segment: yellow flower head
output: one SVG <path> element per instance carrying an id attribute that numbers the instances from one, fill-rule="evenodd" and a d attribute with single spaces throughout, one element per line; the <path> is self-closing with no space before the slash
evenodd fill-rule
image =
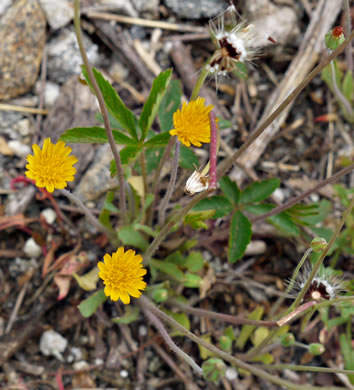
<path id="1" fill-rule="evenodd" d="M 117 301 L 120 297 L 124 304 L 130 304 L 130 295 L 135 298 L 139 298 L 142 290 L 146 289 L 146 284 L 143 280 L 142 276 L 146 274 L 147 270 L 143 268 L 141 255 L 135 255 L 135 251 L 131 250 L 124 252 L 124 248 L 120 247 L 111 257 L 108 253 L 104 257 L 104 262 L 99 262 L 98 267 L 100 271 L 98 276 L 102 279 L 105 286 L 104 292 L 106 296 L 110 296 L 113 301 Z"/>
<path id="2" fill-rule="evenodd" d="M 210 131 L 209 114 L 213 108 L 213 105 L 204 106 L 205 100 L 206 99 L 199 97 L 197 99 L 192 101 L 187 104 L 184 102 L 181 110 L 178 109 L 173 116 L 174 129 L 170 131 L 170 135 L 176 135 L 178 139 L 186 146 L 190 148 L 191 144 L 198 147 L 202 146 L 202 143 L 210 143 Z"/>
<path id="3" fill-rule="evenodd" d="M 28 163 L 25 168 L 29 169 L 25 173 L 27 177 L 35 181 L 36 187 L 45 187 L 48 192 L 52 192 L 56 189 L 64 189 L 69 181 L 73 181 L 76 170 L 73 166 L 78 160 L 73 156 L 69 156 L 72 150 L 70 147 L 66 146 L 64 142 L 59 140 L 57 144 L 52 144 L 50 138 L 45 138 L 42 151 L 36 143 L 32 145 L 34 155 L 28 155 L 27 158 Z"/>

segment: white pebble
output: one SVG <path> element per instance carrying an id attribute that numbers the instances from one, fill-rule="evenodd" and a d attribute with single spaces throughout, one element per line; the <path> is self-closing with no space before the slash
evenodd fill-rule
<path id="1" fill-rule="evenodd" d="M 57 216 L 54 210 L 50 208 L 45 208 L 41 213 L 41 217 L 42 215 L 46 222 L 46 223 L 51 225 L 52 224 L 55 222 Z"/>
<path id="2" fill-rule="evenodd" d="M 26 241 L 26 242 L 24 246 L 24 251 L 28 257 L 33 258 L 37 258 L 42 254 L 42 250 L 40 246 L 36 243 L 32 237 Z"/>
<path id="3" fill-rule="evenodd" d="M 235 380 L 237 378 L 238 374 L 236 370 L 233 368 L 229 367 L 226 369 L 225 376 L 226 378 L 231 381 Z"/>
<path id="4" fill-rule="evenodd" d="M 53 330 L 49 330 L 42 333 L 40 340 L 40 344 L 39 348 L 42 354 L 46 356 L 55 356 L 58 360 L 63 361 L 63 358 L 61 354 L 66 349 L 68 342 L 62 335 Z"/>
<path id="5" fill-rule="evenodd" d="M 84 361 L 77 361 L 79 362 L 75 362 L 73 365 L 74 370 L 77 370 L 78 371 L 87 369 L 89 366 L 88 362 Z"/>
<path id="6" fill-rule="evenodd" d="M 8 142 L 8 146 L 12 149 L 16 156 L 21 157 L 25 157 L 29 154 L 31 153 L 31 148 L 27 145 L 26 145 L 21 142 L 17 140 L 12 140 Z"/>
<path id="7" fill-rule="evenodd" d="M 140 338 L 141 337 L 145 337 L 147 334 L 147 330 L 146 326 L 142 325 L 140 326 L 139 326 L 138 330 Z"/>
<path id="8" fill-rule="evenodd" d="M 127 370 L 121 370 L 120 372 L 120 376 L 123 378 L 127 378 L 129 374 Z"/>

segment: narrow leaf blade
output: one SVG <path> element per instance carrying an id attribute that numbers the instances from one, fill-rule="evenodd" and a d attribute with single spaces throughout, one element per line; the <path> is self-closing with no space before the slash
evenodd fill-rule
<path id="1" fill-rule="evenodd" d="M 252 226 L 250 222 L 245 215 L 238 210 L 233 214 L 231 222 L 229 244 L 229 262 L 233 263 L 242 258 L 246 249 L 248 245 L 251 240 L 252 232 Z"/>

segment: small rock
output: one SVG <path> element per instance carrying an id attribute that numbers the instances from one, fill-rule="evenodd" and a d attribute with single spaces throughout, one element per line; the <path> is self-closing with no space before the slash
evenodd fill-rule
<path id="1" fill-rule="evenodd" d="M 138 17 L 138 14 L 132 5 L 130 1 L 124 0 L 91 0 L 93 6 L 97 9 L 101 11 L 109 11 L 125 15 L 132 17 Z M 147 1 L 148 2 L 151 0 Z"/>
<path id="2" fill-rule="evenodd" d="M 95 157 L 90 167 L 81 179 L 79 184 L 74 193 L 84 202 L 95 200 L 109 190 L 113 189 L 117 184 L 117 179 L 110 176 L 110 166 L 112 158 L 113 158 L 112 153 L 108 144 L 100 146 L 97 150 Z"/>
<path id="3" fill-rule="evenodd" d="M 246 252 L 245 250 L 245 255 L 249 256 L 254 255 L 258 255 L 263 254 L 266 250 L 266 244 L 264 241 L 258 240 L 252 240 L 247 247 Z"/>
<path id="4" fill-rule="evenodd" d="M 8 146 L 13 150 L 16 156 L 21 157 L 25 157 L 29 154 L 31 153 L 31 148 L 27 145 L 23 144 L 21 141 L 17 140 L 12 140 L 8 142 Z"/>
<path id="5" fill-rule="evenodd" d="M 79 362 L 75 362 L 73 365 L 74 370 L 79 371 L 84 370 L 88 368 L 89 368 L 89 364 L 85 361 L 77 361 Z"/>
<path id="6" fill-rule="evenodd" d="M 53 209 L 49 208 L 46 209 L 45 209 L 41 212 L 41 216 L 45 219 L 46 223 L 50 225 L 54 223 L 57 217 L 57 215 Z"/>
<path id="7" fill-rule="evenodd" d="M 12 98 L 23 94 L 29 90 L 35 82 L 38 74 L 45 42 L 46 26 L 46 21 L 45 16 L 37 0 L 19 0 L 12 5 L 6 12 L 1 20 L 0 27 L 0 100 L 8 100 Z"/>
<path id="8" fill-rule="evenodd" d="M 9 8 L 12 3 L 12 0 L 2 0 L 0 3 L 0 17 L 4 14 L 7 9 L 8 8 Z"/>
<path id="9" fill-rule="evenodd" d="M 159 4 L 159 0 L 148 0 L 150 1 L 142 0 L 131 0 L 134 7 L 137 11 L 140 16 L 146 18 L 153 17 L 158 11 Z"/>
<path id="10" fill-rule="evenodd" d="M 62 335 L 53 330 L 48 330 L 41 335 L 39 348 L 42 354 L 46 356 L 54 356 L 63 363 L 63 358 L 61 354 L 66 349 L 68 342 Z"/>
<path id="11" fill-rule="evenodd" d="M 278 188 L 273 192 L 272 196 L 280 203 L 282 203 L 284 200 L 285 199 L 284 192 L 282 189 Z"/>
<path id="12" fill-rule="evenodd" d="M 187 19 L 191 19 L 212 18 L 220 14 L 226 10 L 229 4 L 227 1 L 222 0 L 202 0 L 198 1 L 192 0 L 165 0 L 165 5 L 173 10 L 177 17 Z"/>
<path id="13" fill-rule="evenodd" d="M 14 130 L 19 133 L 22 137 L 27 137 L 25 136 L 31 135 L 35 133 L 35 129 L 31 121 L 27 118 L 21 120 L 14 126 Z"/>
<path id="14" fill-rule="evenodd" d="M 52 29 L 56 30 L 66 25 L 72 20 L 74 16 L 74 12 L 73 8 L 72 1 L 66 0 L 59 0 L 61 1 L 53 0 L 39 0 L 42 7 L 46 15 L 48 23 Z"/>
<path id="15" fill-rule="evenodd" d="M 48 80 L 45 84 L 44 95 L 44 105 L 47 109 L 53 106 L 60 93 L 60 89 L 59 85 L 53 82 L 49 81 Z M 35 86 L 35 90 L 38 95 L 41 93 L 42 84 L 41 81 L 38 81 Z"/>
<path id="16" fill-rule="evenodd" d="M 42 250 L 40 246 L 36 243 L 34 239 L 31 236 L 26 242 L 24 246 L 24 251 L 28 257 L 33 258 L 37 258 L 42 254 Z"/>
<path id="17" fill-rule="evenodd" d="M 120 376 L 123 378 L 127 378 L 129 375 L 128 371 L 126 370 L 121 370 L 120 372 Z"/>
<path id="18" fill-rule="evenodd" d="M 141 337 L 145 337 L 147 334 L 147 330 L 146 326 L 142 325 L 140 326 L 139 326 L 138 330 L 140 338 Z"/>
<path id="19" fill-rule="evenodd" d="M 81 70 L 82 60 L 76 38 L 73 28 L 62 29 L 59 34 L 48 43 L 48 60 L 47 65 L 49 78 L 57 83 L 63 83 L 72 76 L 81 74 Z M 98 66 L 100 61 L 100 57 L 98 53 L 98 47 L 85 35 L 83 35 L 84 44 L 90 64 L 94 66 Z"/>
<path id="20" fill-rule="evenodd" d="M 254 25 L 262 42 L 260 42 L 260 46 L 268 46 L 273 44 L 267 39 L 270 35 L 279 44 L 285 44 L 292 41 L 297 38 L 300 32 L 297 22 L 297 17 L 293 8 L 286 6 L 277 6 L 268 0 L 254 0 L 245 3 L 245 11 L 248 21 Z"/>
<path id="21" fill-rule="evenodd" d="M 80 361 L 82 358 L 82 352 L 80 348 L 76 347 L 72 347 L 70 350 L 70 354 L 67 359 L 67 362 L 70 363 L 74 362 L 75 361 Z"/>

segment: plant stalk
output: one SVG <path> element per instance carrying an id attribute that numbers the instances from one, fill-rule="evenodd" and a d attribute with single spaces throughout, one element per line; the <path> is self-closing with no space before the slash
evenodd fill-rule
<path id="1" fill-rule="evenodd" d="M 122 167 L 120 156 L 114 140 L 107 110 L 103 96 L 95 78 L 84 47 L 80 22 L 80 0 L 74 0 L 74 23 L 78 45 L 79 45 L 79 49 L 90 80 L 98 101 L 103 118 L 108 141 L 116 164 L 118 176 L 120 197 L 119 201 L 122 217 L 124 222 L 127 223 L 128 219 L 126 205 L 125 184 L 123 166 Z"/>

